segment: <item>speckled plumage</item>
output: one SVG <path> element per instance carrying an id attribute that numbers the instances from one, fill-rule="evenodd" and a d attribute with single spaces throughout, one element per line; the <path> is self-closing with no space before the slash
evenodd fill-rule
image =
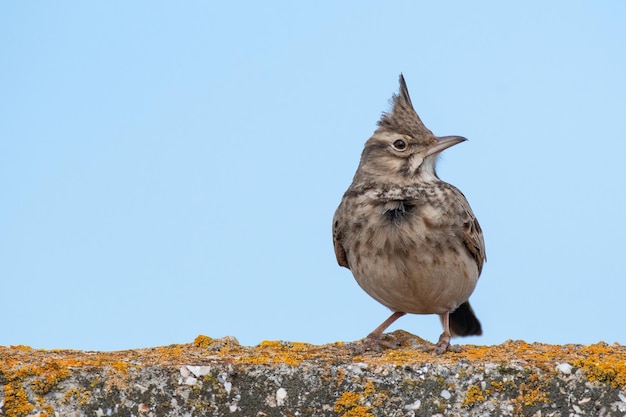
<path id="1" fill-rule="evenodd" d="M 344 195 L 333 219 L 333 240 L 338 264 L 350 269 L 359 285 L 372 297 L 395 312 L 368 337 L 379 338 L 385 328 L 404 313 L 439 314 L 445 327 L 435 351 L 442 353 L 448 348 L 451 334 L 462 336 L 482 333 L 481 327 L 467 301 L 474 289 L 486 258 L 482 231 L 464 195 L 455 187 L 439 179 L 434 170 L 438 154 L 445 149 L 467 139 L 457 136 L 437 137 L 424 126 L 412 105 L 404 79 L 401 74 L 399 95 L 394 95 L 392 111 L 383 114 L 373 135 L 366 143 L 352 183 Z"/>

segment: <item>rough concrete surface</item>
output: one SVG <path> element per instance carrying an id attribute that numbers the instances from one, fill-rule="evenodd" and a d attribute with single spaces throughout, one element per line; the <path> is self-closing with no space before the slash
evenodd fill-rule
<path id="1" fill-rule="evenodd" d="M 115 352 L 91 352 L 64 350 L 39 350 L 24 346 L 0 347 L 0 415 L 9 417 L 44 416 L 341 416 L 347 417 L 464 415 L 475 416 L 626 416 L 626 347 L 617 344 L 571 345 L 561 346 L 513 341 L 494 346 L 462 346 L 461 351 L 437 356 L 423 349 L 427 342 L 399 330 L 388 336 L 400 346 L 380 352 L 359 352 L 358 344 L 313 345 L 297 342 L 265 341 L 254 347 L 240 346 L 233 337 L 215 339 L 199 335 L 193 343 Z"/>

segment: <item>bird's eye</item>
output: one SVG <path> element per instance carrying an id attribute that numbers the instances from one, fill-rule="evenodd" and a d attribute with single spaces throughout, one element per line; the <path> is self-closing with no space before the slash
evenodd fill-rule
<path id="1" fill-rule="evenodd" d="M 400 151 L 404 151 L 407 147 L 406 141 L 399 139 L 392 143 L 393 148 Z"/>

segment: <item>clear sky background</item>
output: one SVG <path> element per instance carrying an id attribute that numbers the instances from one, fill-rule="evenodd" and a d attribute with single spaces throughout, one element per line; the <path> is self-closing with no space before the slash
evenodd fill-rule
<path id="1" fill-rule="evenodd" d="M 436 135 L 464 135 L 469 141 L 443 152 L 438 169 L 440 177 L 462 189 L 484 228 L 488 260 L 471 301 L 483 325 L 484 336 L 455 340 L 459 343 L 496 344 L 512 338 L 550 343 L 626 342 L 626 221 L 626 3 L 619 1 L 572 1 L 522 2 L 331 1 L 305 2 L 1 1 L 0 15 L 0 345 L 109 350 L 192 342 L 199 333 L 215 337 L 232 335 L 247 346 L 269 339 L 322 343 L 363 338 L 390 314 L 360 289 L 349 271 L 336 264 L 331 237 L 331 218 L 356 169 L 362 148 L 397 87 L 398 74 L 404 72 L 417 112 Z M 407 316 L 392 325 L 435 341 L 442 330 L 437 316 Z"/>

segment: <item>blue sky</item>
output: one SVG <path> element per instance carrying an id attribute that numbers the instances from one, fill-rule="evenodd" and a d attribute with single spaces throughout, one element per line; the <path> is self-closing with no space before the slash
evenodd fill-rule
<path id="1" fill-rule="evenodd" d="M 455 340 L 459 343 L 496 344 L 512 338 L 550 343 L 626 342 L 623 306 L 626 289 L 625 241 L 626 37 L 626 4 L 616 1 L 446 2 L 128 2 L 0 2 L 0 204 L 0 345 L 109 350 L 190 342 L 196 335 L 233 336 L 249 346 L 267 338 L 320 343 L 363 338 L 389 314 L 357 286 L 349 271 L 336 265 L 331 240 L 331 217 L 355 171 L 362 147 L 397 88 L 398 73 L 404 72 L 417 112 L 435 135 L 464 135 L 469 141 L 444 152 L 439 164 L 439 177 L 459 187 L 468 198 L 484 229 L 488 260 L 471 302 L 483 325 L 484 336 Z M 393 325 L 434 341 L 441 331 L 437 316 L 407 316 Z"/>

